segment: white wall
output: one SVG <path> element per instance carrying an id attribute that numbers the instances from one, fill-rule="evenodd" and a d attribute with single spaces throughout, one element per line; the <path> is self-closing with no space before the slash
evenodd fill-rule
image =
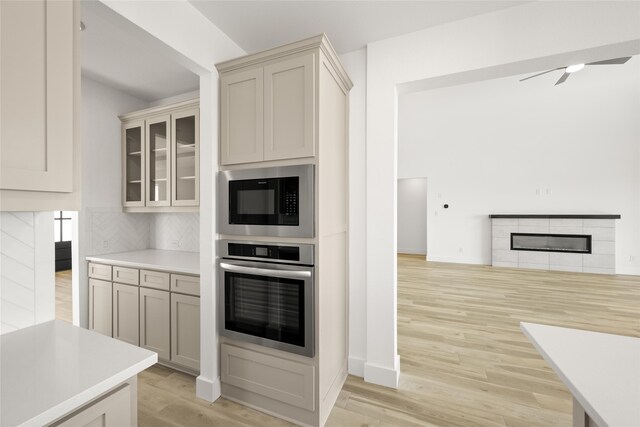
<path id="1" fill-rule="evenodd" d="M 53 212 L 0 212 L 0 335 L 5 333 L 55 319 L 55 261 Z"/>
<path id="2" fill-rule="evenodd" d="M 522 5 L 483 15 L 372 43 L 367 46 L 366 157 L 366 219 L 367 269 L 366 314 L 367 324 L 365 380 L 389 386 L 398 386 L 399 360 L 397 354 L 396 259 L 397 95 L 402 84 L 425 80 L 436 82 L 453 76 L 461 80 L 481 77 L 485 79 L 561 66 L 567 63 L 609 58 L 640 50 L 639 2 L 531 2 Z"/>
<path id="3" fill-rule="evenodd" d="M 363 377 L 366 358 L 366 316 L 365 307 L 362 303 L 366 297 L 366 200 L 365 196 L 366 188 L 365 184 L 366 174 L 365 166 L 366 154 L 365 134 L 366 90 L 366 48 L 339 56 L 341 61 L 353 83 L 349 96 L 350 111 L 349 122 L 349 239 L 348 243 L 349 251 L 349 299 L 350 303 L 349 316 L 349 347 L 348 370 L 350 374 Z"/>
<path id="4" fill-rule="evenodd" d="M 616 256 L 618 273 L 640 274 L 640 57 L 634 57 L 625 65 L 588 67 L 572 76 L 563 85 L 553 86 L 561 71 L 522 82 L 517 81 L 530 74 L 407 94 L 400 97 L 398 128 L 398 176 L 429 176 L 431 190 L 429 197 L 429 260 L 491 264 L 491 226 L 488 213 L 610 213 L 623 215 L 617 223 Z M 404 223 L 398 216 L 399 243 Z M 450 209 L 442 209 L 443 203 L 450 203 Z M 398 199 L 400 212 L 401 194 L 399 190 Z"/>
<path id="5" fill-rule="evenodd" d="M 121 123 L 117 115 L 148 107 L 146 102 L 83 76 L 81 83 L 82 202 L 82 209 L 78 216 L 78 241 L 73 244 L 78 253 L 72 258 L 78 263 L 73 265 L 74 284 L 78 283 L 78 290 L 74 289 L 74 309 L 78 310 L 74 315 L 74 322 L 84 327 L 88 327 L 88 289 L 86 256 L 147 248 L 150 240 L 150 224 L 148 214 L 130 215 L 122 213 L 121 190 Z"/>
<path id="6" fill-rule="evenodd" d="M 398 253 L 409 254 L 427 254 L 427 179 L 423 178 L 406 178 L 402 179 L 398 179 L 398 191 L 397 214 L 398 218 L 397 243 L 397 247 Z"/>

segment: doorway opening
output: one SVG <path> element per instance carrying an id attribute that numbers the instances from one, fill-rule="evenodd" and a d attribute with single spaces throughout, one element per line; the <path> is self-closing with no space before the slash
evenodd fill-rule
<path id="1" fill-rule="evenodd" d="M 399 255 L 410 255 L 427 256 L 427 178 L 420 177 L 418 178 L 404 178 L 398 179 L 397 186 L 397 251 Z"/>

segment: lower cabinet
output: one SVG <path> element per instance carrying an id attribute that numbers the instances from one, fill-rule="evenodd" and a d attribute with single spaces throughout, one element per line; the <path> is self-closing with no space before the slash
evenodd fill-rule
<path id="1" fill-rule="evenodd" d="M 200 305 L 199 290 L 199 277 L 177 274 L 117 267 L 113 266 L 114 271 L 126 270 L 127 275 L 122 274 L 110 281 L 103 280 L 92 277 L 93 270 L 89 269 L 89 329 L 140 347 L 156 352 L 160 362 L 178 368 L 184 368 L 189 372 L 198 372 L 200 368 Z M 139 276 L 140 286 L 115 282 L 123 279 L 134 284 Z M 101 276 L 106 277 L 103 271 L 97 271 Z M 112 266 L 103 266 L 108 267 L 110 274 Z M 159 277 L 163 280 L 151 280 Z"/>
<path id="2" fill-rule="evenodd" d="M 112 335 L 112 283 L 106 281 L 90 278 L 89 281 L 89 329 L 111 337 Z"/>
<path id="3" fill-rule="evenodd" d="M 113 337 L 131 344 L 137 346 L 139 345 L 139 316 L 138 312 L 139 300 L 139 288 L 136 286 L 113 283 Z"/>
<path id="4" fill-rule="evenodd" d="M 126 384 L 96 401 L 91 403 L 68 416 L 58 422 L 54 423 L 48 427 L 132 427 L 132 409 L 131 387 Z"/>
<path id="5" fill-rule="evenodd" d="M 200 301 L 199 297 L 172 293 L 171 298 L 171 360 L 176 363 L 198 370 L 200 366 Z"/>
<path id="6" fill-rule="evenodd" d="M 139 303 L 140 323 L 140 346 L 157 353 L 159 358 L 167 361 L 171 358 L 170 345 L 170 292 L 144 288 L 140 288 L 140 299 Z"/>

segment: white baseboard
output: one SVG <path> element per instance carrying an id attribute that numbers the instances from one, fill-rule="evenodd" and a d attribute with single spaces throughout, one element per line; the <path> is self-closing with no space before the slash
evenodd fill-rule
<path id="1" fill-rule="evenodd" d="M 489 262 L 481 258 L 465 257 L 456 257 L 446 256 L 430 255 L 426 256 L 428 261 L 450 263 L 469 264 L 482 265 L 491 265 L 490 259 Z"/>
<path id="2" fill-rule="evenodd" d="M 402 248 L 398 248 L 397 251 L 398 254 L 406 254 L 421 255 L 425 255 L 426 257 L 426 250 L 422 249 L 414 249 Z"/>
<path id="3" fill-rule="evenodd" d="M 632 267 L 628 268 L 616 268 L 616 274 L 625 275 L 629 275 L 640 276 L 640 268 L 637 268 Z"/>
<path id="4" fill-rule="evenodd" d="M 349 374 L 363 378 L 364 376 L 364 372 L 365 360 L 361 358 L 353 357 L 348 357 L 348 372 Z"/>
<path id="5" fill-rule="evenodd" d="M 213 381 L 209 379 L 199 375 L 196 379 L 196 396 L 200 398 L 209 402 L 213 402 L 218 399 L 221 395 L 221 387 L 220 378 L 218 377 Z"/>
<path id="6" fill-rule="evenodd" d="M 400 369 L 400 359 L 398 355 L 396 355 L 395 365 L 393 368 L 383 367 L 367 363 L 364 366 L 364 380 L 367 382 L 392 388 L 398 388 Z"/>

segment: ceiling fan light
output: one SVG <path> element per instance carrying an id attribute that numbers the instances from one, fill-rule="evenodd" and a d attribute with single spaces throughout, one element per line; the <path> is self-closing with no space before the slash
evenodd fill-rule
<path id="1" fill-rule="evenodd" d="M 583 69 L 585 65 L 584 63 L 580 64 L 577 64 L 568 66 L 565 70 L 566 73 L 573 73 L 579 71 Z"/>

